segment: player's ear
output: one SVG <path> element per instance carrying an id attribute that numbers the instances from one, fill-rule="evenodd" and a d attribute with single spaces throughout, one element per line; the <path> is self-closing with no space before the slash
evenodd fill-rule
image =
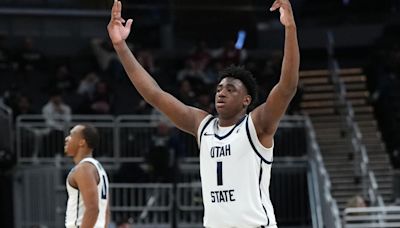
<path id="1" fill-rule="evenodd" d="M 85 139 L 80 139 L 79 142 L 79 146 L 82 147 L 85 145 L 86 141 Z"/>
<path id="2" fill-rule="evenodd" d="M 243 102 L 243 105 L 247 107 L 248 106 L 249 106 L 252 100 L 251 96 L 250 95 L 246 95 Z"/>

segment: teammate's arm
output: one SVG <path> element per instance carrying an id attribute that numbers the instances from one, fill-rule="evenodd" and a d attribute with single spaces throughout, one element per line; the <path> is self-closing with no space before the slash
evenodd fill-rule
<path id="1" fill-rule="evenodd" d="M 93 228 L 96 223 L 99 214 L 98 199 L 97 183 L 98 177 L 97 171 L 95 167 L 89 163 L 86 162 L 79 165 L 76 169 L 74 176 L 75 181 L 80 192 L 81 192 L 85 208 L 85 212 L 84 212 L 82 221 L 81 228 Z"/>
<path id="2" fill-rule="evenodd" d="M 125 41 L 128 36 L 129 35 L 132 23 L 132 18 L 125 22 L 125 21 L 121 16 L 122 5 L 120 1 L 115 0 L 114 4 L 112 8 L 111 19 L 107 27 L 110 38 L 117 53 L 132 83 L 145 100 L 154 107 L 158 109 L 171 119 L 171 121 L 175 123 L 178 128 L 196 136 L 197 128 L 201 121 L 207 114 L 206 112 L 196 108 L 184 105 L 184 104 L 170 94 L 162 90 L 156 82 L 138 62 L 128 47 Z"/>
<path id="3" fill-rule="evenodd" d="M 285 113 L 287 108 L 297 89 L 300 58 L 298 43 L 297 38 L 296 26 L 290 2 L 287 0 L 276 0 L 273 4 L 270 10 L 272 11 L 279 9 L 281 22 L 285 28 L 285 32 L 284 53 L 280 78 L 279 82 L 274 86 L 265 103 L 256 108 L 253 112 L 253 118 L 259 138 L 261 136 L 261 142 L 268 147 L 272 146 L 272 139 L 278 127 L 280 119 L 282 118 Z"/>

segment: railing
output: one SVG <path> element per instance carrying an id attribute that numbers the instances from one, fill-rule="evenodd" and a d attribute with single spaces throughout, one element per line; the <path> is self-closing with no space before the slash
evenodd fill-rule
<path id="1" fill-rule="evenodd" d="M 371 205 L 376 205 L 383 206 L 383 200 L 378 190 L 378 185 L 375 178 L 374 172 L 368 167 L 368 155 L 365 147 L 362 142 L 362 135 L 357 124 L 354 119 L 354 111 L 351 103 L 346 100 L 346 87 L 343 81 L 341 80 L 339 75 L 340 69 L 338 62 L 334 57 L 334 38 L 332 33 L 330 30 L 327 34 L 328 38 L 328 44 L 327 48 L 328 56 L 328 63 L 331 74 L 331 78 L 338 96 L 338 100 L 339 104 L 338 109 L 342 117 L 346 131 L 346 135 L 351 142 L 354 153 L 354 172 L 361 178 L 363 189 L 363 196 L 369 199 Z"/>
<path id="2" fill-rule="evenodd" d="M 99 149 L 95 153 L 99 160 L 107 160 L 103 157 L 118 157 L 118 151 L 114 150 L 116 146 L 114 142 L 116 133 L 114 127 L 114 117 L 104 115 L 92 116 L 74 115 L 71 122 L 61 123 L 65 126 L 63 130 L 51 128 L 47 125 L 42 115 L 22 115 L 17 118 L 16 129 L 16 135 L 17 157 L 19 163 L 50 163 L 63 164 L 67 162 L 69 163 L 69 159 L 63 157 L 64 152 L 63 149 L 65 138 L 69 133 L 70 128 L 76 124 L 81 123 L 88 123 L 92 124 L 98 128 L 100 136 L 103 140 L 100 141 Z M 113 139 L 111 140 L 104 140 L 106 139 Z"/>
<path id="3" fill-rule="evenodd" d="M 203 202 L 201 184 L 198 180 L 197 182 L 187 183 L 179 183 L 177 186 L 177 208 L 176 219 L 178 222 L 178 227 L 194 227 L 192 226 L 202 227 L 203 221 Z"/>
<path id="4" fill-rule="evenodd" d="M 313 221 L 319 221 L 312 227 L 316 227 L 320 228 L 324 227 L 331 228 L 341 228 L 341 222 L 338 207 L 336 201 L 331 194 L 331 184 L 328 173 L 325 168 L 318 144 L 317 144 L 315 132 L 310 120 L 307 116 L 305 124 L 307 131 L 307 139 L 308 145 L 309 161 L 310 167 L 312 171 L 310 175 L 316 184 L 312 186 L 313 192 L 317 195 L 316 200 L 320 201 L 314 205 L 321 206 L 313 210 L 317 213 L 314 214 L 315 218 Z"/>
<path id="5" fill-rule="evenodd" d="M 71 122 L 64 123 L 64 130 L 58 130 L 47 126 L 42 115 L 22 115 L 17 118 L 16 129 L 17 161 L 21 164 L 44 163 L 62 165 L 70 164 L 70 159 L 63 156 L 64 141 L 70 128 L 76 124 L 83 123 L 89 123 L 98 128 L 100 136 L 100 142 L 99 149 L 94 152 L 97 159 L 102 162 L 107 163 L 144 162 L 146 157 L 152 146 L 154 138 L 157 134 L 160 121 L 156 118 L 149 116 L 136 115 L 128 116 L 117 116 L 119 117 L 96 115 L 73 115 Z M 301 117 L 285 117 L 281 122 L 275 138 L 275 148 L 277 152 L 276 156 L 283 156 L 302 157 L 306 156 L 305 147 L 304 129 Z M 198 162 L 198 148 L 194 137 L 170 126 L 169 125 L 168 134 L 171 140 L 179 141 L 179 145 L 173 144 L 175 156 L 184 162 Z M 291 144 L 286 142 L 291 140 Z"/>
<path id="6" fill-rule="evenodd" d="M 11 108 L 7 107 L 0 99 L 0 125 L 2 130 L 0 130 L 0 149 L 5 149 L 9 151 L 10 153 L 15 151 L 14 150 L 14 140 L 13 135 L 14 137 L 13 124 L 13 116 Z"/>
<path id="7" fill-rule="evenodd" d="M 111 206 L 112 217 L 115 222 L 125 218 L 131 218 L 134 220 L 135 226 L 161 227 L 169 227 L 172 220 L 173 194 L 173 188 L 172 184 L 162 184 L 158 183 L 140 184 L 125 183 L 121 184 L 110 184 L 110 193 L 112 205 Z"/>
<path id="8" fill-rule="evenodd" d="M 346 208 L 344 212 L 344 216 L 343 221 L 344 219 L 345 228 L 383 228 L 396 227 L 400 227 L 400 206 L 386 206 L 388 207 L 382 206 L 384 207 L 376 207 L 354 208 Z"/>
<path id="9" fill-rule="evenodd" d="M 191 182 L 174 184 L 170 183 L 110 183 L 110 198 L 112 218 L 114 222 L 128 219 L 134 223 L 134 227 L 147 228 L 162 228 L 171 227 L 174 220 L 177 228 L 187 228 L 202 227 L 203 217 L 203 201 L 200 180 L 198 179 Z M 14 211 L 16 228 L 28 228 L 34 226 L 44 225 L 48 227 L 62 227 L 64 223 L 67 196 L 65 188 L 65 171 L 62 167 L 46 166 L 38 166 L 17 170 L 14 180 Z M 271 196 L 275 209 L 277 218 L 280 224 L 298 224 L 309 228 L 310 217 L 309 202 L 307 183 L 307 161 L 303 161 L 279 162 L 274 164 L 270 185 Z M 197 165 L 193 170 L 199 171 Z M 318 186 L 318 182 L 314 182 L 314 186 Z"/>

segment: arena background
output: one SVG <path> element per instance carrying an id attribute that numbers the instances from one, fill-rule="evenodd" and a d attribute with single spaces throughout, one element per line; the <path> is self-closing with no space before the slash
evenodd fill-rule
<path id="1" fill-rule="evenodd" d="M 106 28 L 112 0 L 0 0 L 0 227 L 63 227 L 66 200 L 65 177 L 73 164 L 69 158 L 62 157 L 64 138 L 74 123 L 89 122 L 100 129 L 101 145 L 95 155 L 105 166 L 110 175 L 112 203 L 112 227 L 202 227 L 202 205 L 197 148 L 194 139 L 172 127 L 168 121 L 144 102 L 127 79 L 108 39 Z M 297 93 L 275 137 L 275 156 L 270 189 L 279 227 L 400 227 L 400 0 L 375 1 L 367 0 L 291 0 L 297 25 L 301 57 L 300 81 Z M 242 64 L 254 74 L 259 84 L 261 102 L 279 78 L 284 35 L 278 14 L 267 11 L 273 1 L 249 0 L 123 0 L 124 7 L 123 16 L 135 20 L 128 42 L 141 63 L 156 79 L 162 88 L 170 92 L 185 103 L 213 112 L 213 83 L 217 78 L 217 69 L 232 64 Z M 69 121 L 57 120 L 49 126 L 49 117 L 42 114 L 43 108 L 55 99 L 60 100 L 70 107 L 73 113 Z M 243 47 L 239 48 L 238 34 L 246 33 Z"/>

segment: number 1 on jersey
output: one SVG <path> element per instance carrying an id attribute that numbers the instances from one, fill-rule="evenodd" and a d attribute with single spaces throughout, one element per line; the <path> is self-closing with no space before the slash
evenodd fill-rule
<path id="1" fill-rule="evenodd" d="M 222 172 L 222 162 L 220 161 L 218 162 L 217 163 L 217 185 L 219 186 L 223 185 Z"/>

